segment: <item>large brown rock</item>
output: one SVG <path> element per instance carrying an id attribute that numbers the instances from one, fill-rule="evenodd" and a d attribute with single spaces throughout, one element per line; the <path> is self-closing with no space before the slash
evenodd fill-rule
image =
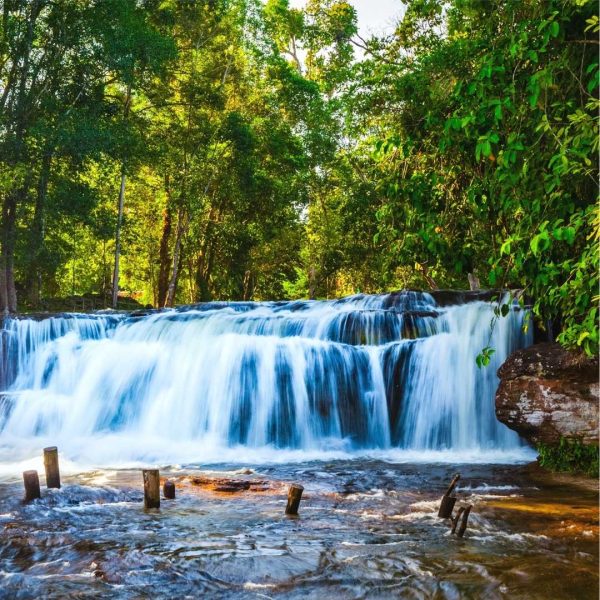
<path id="1" fill-rule="evenodd" d="M 579 439 L 585 443 L 598 443 L 599 388 L 597 359 L 587 359 L 569 352 L 556 343 L 541 343 L 513 353 L 498 370 L 500 381 L 496 396 L 496 415 L 499 420 L 528 440 L 534 443 L 555 444 L 562 438 Z"/>

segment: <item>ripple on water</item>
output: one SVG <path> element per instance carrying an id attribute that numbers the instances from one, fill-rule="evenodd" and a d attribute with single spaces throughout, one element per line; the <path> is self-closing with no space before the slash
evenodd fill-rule
<path id="1" fill-rule="evenodd" d="M 387 598 L 395 596 L 421 598 L 597 598 L 598 546 L 593 511 L 597 509 L 597 495 L 530 482 L 527 472 L 518 467 L 465 466 L 458 501 L 475 503 L 465 538 L 461 540 L 449 535 L 448 522 L 437 518 L 439 500 L 453 471 L 452 467 L 396 465 L 374 461 L 361 465 L 355 461 L 314 465 L 290 465 L 256 468 L 250 475 L 273 482 L 268 493 L 243 492 L 226 495 L 180 487 L 176 502 L 163 502 L 160 511 L 144 512 L 138 473 L 98 473 L 70 481 L 60 490 L 44 490 L 44 497 L 25 507 L 20 503 L 21 487 L 13 483 L 0 485 L 0 587 L 10 597 L 45 597 L 108 596 L 134 598 L 159 591 L 165 595 L 248 598 Z M 307 482 L 299 518 L 291 519 L 284 516 L 286 481 Z M 213 469 L 211 476 L 250 476 L 245 468 L 226 466 L 223 470 Z M 362 489 L 347 494 L 343 483 L 351 480 Z M 177 469 L 172 476 L 185 477 L 194 474 Z M 568 574 L 576 573 L 575 582 L 568 583 Z"/>

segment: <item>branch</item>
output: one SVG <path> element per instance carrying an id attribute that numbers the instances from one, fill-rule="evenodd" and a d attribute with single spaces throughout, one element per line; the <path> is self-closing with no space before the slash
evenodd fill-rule
<path id="1" fill-rule="evenodd" d="M 352 38 L 348 38 L 350 42 L 357 47 L 362 49 L 376 59 L 383 62 L 396 66 L 403 66 L 402 64 L 377 54 L 372 49 L 368 47 L 368 42 L 361 37 L 361 36 L 357 34 L 356 37 L 361 41 L 359 42 Z"/>

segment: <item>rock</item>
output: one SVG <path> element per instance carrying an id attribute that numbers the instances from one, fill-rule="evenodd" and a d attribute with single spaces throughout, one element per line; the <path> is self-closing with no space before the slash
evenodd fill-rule
<path id="1" fill-rule="evenodd" d="M 204 477 L 196 476 L 189 479 L 194 486 L 199 486 L 209 491 L 229 493 L 237 493 L 246 491 L 257 492 L 267 491 L 271 488 L 269 482 L 265 480 L 251 480 L 236 478 Z"/>
<path id="2" fill-rule="evenodd" d="M 587 444 L 593 443 L 598 444 L 598 403 L 600 395 L 598 380 L 598 359 L 587 359 L 567 351 L 555 343 L 541 343 L 513 353 L 498 370 L 500 382 L 496 395 L 496 412 L 497 418 L 530 442 L 551 445 L 558 443 L 561 437 L 579 440 Z"/>
<path id="3" fill-rule="evenodd" d="M 498 298 L 504 293 L 500 290 L 479 290 L 475 291 L 459 290 L 433 290 L 428 292 L 434 299 L 438 307 L 445 307 L 479 301 L 489 302 Z"/>

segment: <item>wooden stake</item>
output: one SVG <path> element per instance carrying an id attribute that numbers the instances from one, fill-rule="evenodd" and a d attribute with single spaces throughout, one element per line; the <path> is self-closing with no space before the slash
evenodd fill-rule
<path id="1" fill-rule="evenodd" d="M 33 500 L 41 497 L 39 479 L 38 472 L 35 470 L 24 471 L 23 474 L 25 493 L 24 502 L 29 502 Z"/>
<path id="2" fill-rule="evenodd" d="M 48 447 L 44 449 L 44 462 L 46 477 L 46 486 L 49 488 L 59 488 L 61 487 L 57 447 Z"/>
<path id="3" fill-rule="evenodd" d="M 169 499 L 175 499 L 175 483 L 172 481 L 167 480 L 164 484 L 163 489 L 163 494 L 164 498 Z"/>
<path id="4" fill-rule="evenodd" d="M 292 484 L 289 489 L 288 494 L 288 499 L 286 508 L 285 513 L 288 515 L 297 515 L 304 487 L 298 484 Z"/>
<path id="5" fill-rule="evenodd" d="M 453 478 L 441 501 L 440 507 L 438 513 L 438 518 L 451 518 L 452 512 L 456 501 L 456 497 L 450 496 L 454 489 L 460 479 L 460 474 L 457 473 Z"/>
<path id="6" fill-rule="evenodd" d="M 460 538 L 462 538 L 464 534 L 467 527 L 467 523 L 470 512 L 472 508 L 472 505 L 468 505 L 464 510 L 462 517 L 461 523 L 459 529 L 458 527 L 457 536 Z"/>
<path id="7" fill-rule="evenodd" d="M 454 534 L 456 530 L 457 525 L 460 518 L 465 509 L 465 507 L 460 507 L 458 511 L 457 512 L 456 516 L 451 518 L 452 526 L 451 530 L 451 534 Z"/>
<path id="8" fill-rule="evenodd" d="M 460 475 L 458 472 L 453 478 L 446 492 L 445 492 L 444 496 L 450 496 L 457 484 L 460 479 Z"/>
<path id="9" fill-rule="evenodd" d="M 443 495 L 438 513 L 438 518 L 450 518 L 457 498 L 449 496 Z"/>
<path id="10" fill-rule="evenodd" d="M 144 490 L 144 507 L 147 509 L 156 508 L 160 508 L 160 478 L 158 469 L 149 469 L 143 470 Z"/>

